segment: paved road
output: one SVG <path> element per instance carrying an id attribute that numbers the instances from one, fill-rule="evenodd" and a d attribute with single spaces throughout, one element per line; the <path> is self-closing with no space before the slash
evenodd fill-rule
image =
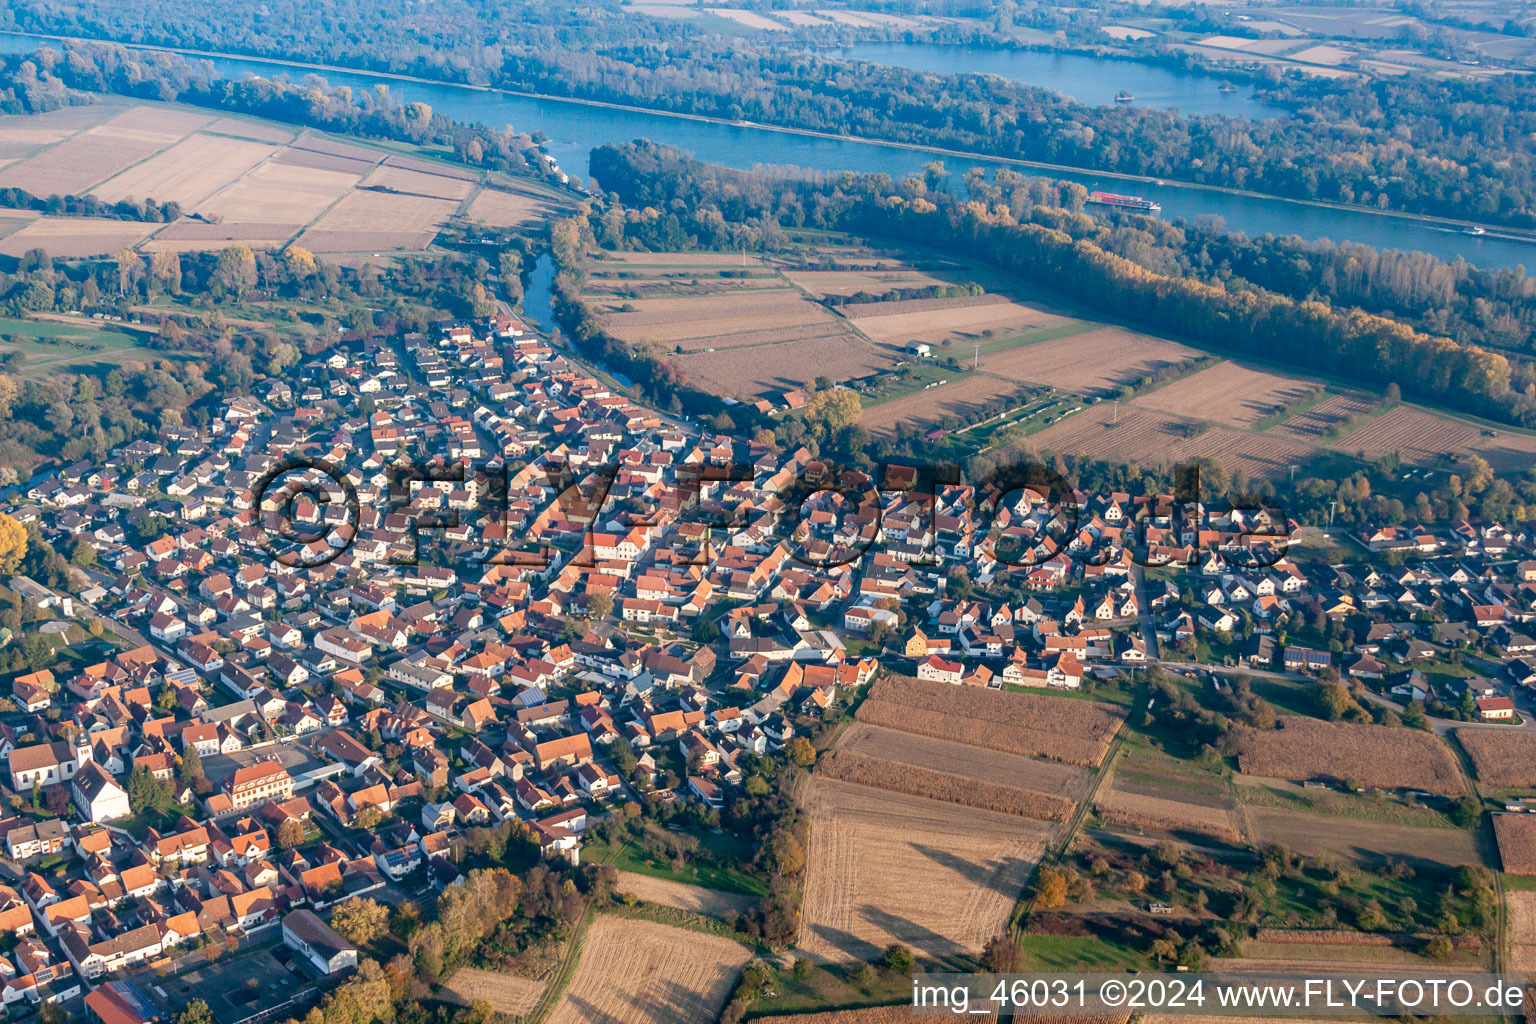
<path id="1" fill-rule="evenodd" d="M 1129 573 L 1133 586 L 1138 608 L 1138 618 L 1148 658 L 1157 661 L 1160 657 L 1160 647 L 1157 635 L 1155 619 L 1149 603 L 1145 581 L 1145 571 L 1141 565 L 1133 563 L 1130 568 Z"/>

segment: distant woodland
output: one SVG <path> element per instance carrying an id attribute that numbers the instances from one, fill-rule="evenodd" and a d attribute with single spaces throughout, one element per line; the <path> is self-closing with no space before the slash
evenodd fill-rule
<path id="1" fill-rule="evenodd" d="M 1536 91 L 1515 75 L 1476 82 L 1440 81 L 1421 76 L 1345 83 L 1279 78 L 1260 88 L 1262 98 L 1293 110 L 1293 117 L 1254 121 L 1222 116 L 1189 117 L 1137 107 L 1087 107 L 1048 91 L 987 76 L 936 76 L 872 64 L 832 60 L 752 42 L 706 35 L 690 22 L 625 15 L 615 0 L 577 6 L 540 2 L 507 6 L 476 0 L 428 11 L 387 0 L 354 0 L 318 5 L 293 3 L 208 5 L 186 0 L 21 0 L 0 10 L 0 26 L 277 57 L 624 103 L 657 109 L 875 137 L 1030 160 L 1180 179 L 1294 197 L 1367 204 L 1389 209 L 1536 227 L 1536 181 L 1531 150 L 1536 133 Z"/>
<path id="2" fill-rule="evenodd" d="M 706 246 L 770 238 L 780 225 L 806 225 L 902 239 L 962 253 L 1097 308 L 1111 308 L 1133 322 L 1221 351 L 1251 355 L 1331 377 L 1399 389 L 1403 394 L 1511 423 L 1536 425 L 1536 378 L 1528 364 L 1352 305 L 1350 296 L 1375 289 L 1378 297 L 1411 282 L 1413 274 L 1392 274 L 1328 275 L 1328 251 L 1287 254 L 1292 262 L 1305 258 L 1313 275 L 1339 292 L 1337 304 L 1319 288 L 1302 288 L 1306 273 L 1272 275 L 1272 287 L 1204 271 L 1191 277 L 1179 273 L 1178 260 L 1194 261 L 1207 248 L 1169 237 L 1161 248 L 1140 244 L 1134 234 L 1148 223 L 1111 228 L 1060 205 L 1022 203 L 1020 210 L 958 197 L 937 185 L 941 169 L 898 182 L 883 174 L 770 178 L 702 164 L 673 147 L 641 142 L 601 147 L 593 153 L 592 172 L 598 184 L 623 204 L 663 211 L 658 217 L 611 225 L 601 218 L 593 231 L 599 242 L 614 229 L 637 232 L 640 246 L 672 247 L 691 238 Z M 1528 302 L 1510 298 L 1507 305 L 1529 318 Z M 1152 269 L 1161 250 L 1172 265 Z M 1453 304 L 1472 309 L 1477 301 L 1458 298 Z M 1440 294 L 1460 296 L 1453 282 Z M 1505 279 L 1525 294 L 1517 276 Z"/>

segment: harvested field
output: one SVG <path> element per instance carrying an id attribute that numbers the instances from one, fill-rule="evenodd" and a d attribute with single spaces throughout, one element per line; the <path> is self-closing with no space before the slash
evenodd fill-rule
<path id="1" fill-rule="evenodd" d="M 122 111 L 121 107 L 111 103 L 70 106 L 43 113 L 0 116 L 0 145 L 39 145 L 55 143 L 71 135 L 100 124 Z"/>
<path id="2" fill-rule="evenodd" d="M 1183 462 L 1197 458 L 1219 459 L 1228 471 L 1242 467 L 1252 478 L 1274 478 L 1287 473 L 1291 464 L 1304 464 L 1319 454 L 1315 448 L 1285 439 L 1228 427 L 1215 427 L 1192 438 L 1181 439 L 1168 451 L 1173 461 Z"/>
<path id="3" fill-rule="evenodd" d="M 750 955 L 746 948 L 731 940 L 645 921 L 600 914 L 587 931 L 573 980 L 548 1019 L 548 1024 L 714 1024 Z"/>
<path id="4" fill-rule="evenodd" d="M 856 722 L 839 737 L 835 750 L 948 773 L 979 781 L 1000 783 L 1052 796 L 1074 804 L 1086 794 L 1090 778 L 1088 771 L 1075 766 L 973 747 L 898 730 Z"/>
<path id="5" fill-rule="evenodd" d="M 900 312 L 886 307 L 921 305 L 928 302 L 960 302 L 955 299 L 935 299 L 845 307 L 843 313 L 862 331 L 873 340 L 901 344 L 915 340 L 938 345 L 947 339 L 958 340 L 963 335 L 986 330 L 1005 331 L 1028 327 L 1045 327 L 1064 322 L 1066 318 L 1040 312 L 1006 300 L 950 307 Z M 982 295 L 974 298 L 983 299 L 1002 297 Z"/>
<path id="6" fill-rule="evenodd" d="M 378 163 L 377 159 L 360 159 L 315 152 L 310 150 L 293 147 L 286 149 L 274 159 L 279 163 L 294 167 L 355 175 L 359 177 L 367 175 Z"/>
<path id="7" fill-rule="evenodd" d="M 56 258 L 81 258 L 113 253 L 123 248 L 136 245 L 162 226 L 158 224 L 90 218 L 43 217 L 34 220 L 21 229 L 0 241 L 0 255 L 19 256 L 32 249 L 41 248 Z"/>
<path id="8" fill-rule="evenodd" d="M 1285 438 L 1226 427 L 1209 428 L 1190 436 L 1190 427 L 1167 413 L 1133 405 L 1114 408 L 1110 403 L 1099 403 L 1067 417 L 1036 435 L 1034 440 L 1041 450 L 1156 466 L 1171 465 L 1201 457 L 1219 458 L 1227 470 L 1242 468 L 1252 477 L 1275 477 L 1287 472 L 1291 464 L 1303 464 L 1319 454 L 1316 448 Z"/>
<path id="9" fill-rule="evenodd" d="M 828 322 L 795 327 L 745 331 L 732 334 L 711 335 L 678 340 L 675 346 L 687 354 L 716 349 L 746 348 L 814 338 L 847 337 L 847 332 L 834 322 Z"/>
<path id="10" fill-rule="evenodd" d="M 311 230 L 384 234 L 435 231 L 436 226 L 454 213 L 458 205 L 457 201 L 423 196 L 408 196 L 374 192 L 354 191 L 344 197 L 311 226 Z"/>
<path id="11" fill-rule="evenodd" d="M 777 15 L 793 25 L 802 27 L 817 26 L 824 26 L 831 23 L 826 20 L 804 12 L 794 11 L 778 11 Z"/>
<path id="12" fill-rule="evenodd" d="M 474 189 L 474 183 L 463 178 L 385 164 L 376 168 L 361 184 L 365 186 L 386 188 L 396 192 L 459 201 L 468 197 Z"/>
<path id="13" fill-rule="evenodd" d="M 495 227 L 514 227 L 557 213 L 559 208 L 544 198 L 532 194 L 489 189 L 480 192 L 471 203 L 466 213 L 467 219 Z"/>
<path id="14" fill-rule="evenodd" d="M 620 871 L 616 891 L 633 895 L 644 902 L 672 907 L 729 921 L 752 907 L 756 901 L 751 896 L 714 890 L 629 871 Z"/>
<path id="15" fill-rule="evenodd" d="M 442 988 L 441 994 L 459 1005 L 468 1006 L 481 999 L 487 1001 L 497 1013 L 518 1016 L 532 1010 L 546 987 L 546 983 L 516 976 L 503 971 L 472 968 L 459 968 Z"/>
<path id="16" fill-rule="evenodd" d="M 1405 461 L 1417 463 L 1432 463 L 1444 455 L 1456 453 L 1479 440 L 1481 431 L 1472 425 L 1447 419 L 1406 405 L 1399 405 L 1342 437 L 1336 443 L 1337 447 L 1346 452 L 1364 452 L 1367 458 L 1399 453 Z"/>
<path id="17" fill-rule="evenodd" d="M 1271 415 L 1280 408 L 1299 400 L 1315 390 L 1319 385 L 1301 379 L 1272 373 L 1228 360 L 1169 384 L 1135 400 L 1135 405 L 1236 427 L 1247 427 Z"/>
<path id="18" fill-rule="evenodd" d="M 302 233 L 298 245 L 318 253 L 424 249 L 436 235 L 437 226 L 455 213 L 458 201 L 355 190 L 345 196 Z"/>
<path id="19" fill-rule="evenodd" d="M 1036 383 L 1041 383 L 1084 394 L 1106 392 L 1135 381 L 1161 368 L 1198 355 L 1197 351 L 1176 343 L 1149 337 L 1114 327 L 1105 328 L 982 356 L 980 369 L 1004 377 Z"/>
<path id="20" fill-rule="evenodd" d="M 1085 408 L 1057 422 L 1035 436 L 1034 440 L 1039 449 L 1068 454 L 1084 454 L 1092 458 L 1113 458 L 1125 461 L 1152 464 L 1175 461 L 1171 453 L 1175 445 L 1186 440 L 1181 422 L 1168 414 L 1131 405 L 1115 409 L 1108 403 Z"/>
<path id="21" fill-rule="evenodd" d="M 1507 936 L 1508 942 L 1508 969 L 1517 973 L 1536 975 L 1536 892 L 1506 888 L 1505 897 L 1508 920 Z"/>
<path id="22" fill-rule="evenodd" d="M 243 245 L 254 248 L 279 248 L 303 225 L 225 223 L 207 224 L 195 221 L 183 220 L 168 227 L 143 245 L 147 251 L 173 251 L 180 252 L 204 250 L 232 245 Z"/>
<path id="23" fill-rule="evenodd" d="M 306 130 L 293 145 L 293 149 L 336 156 L 348 159 L 364 161 L 372 163 L 381 160 L 385 154 L 371 148 L 328 138 Z"/>
<path id="24" fill-rule="evenodd" d="M 1267 807 L 1245 806 L 1240 809 L 1251 840 L 1257 845 L 1276 844 L 1309 856 L 1329 854 L 1373 865 L 1379 864 L 1386 858 L 1413 861 L 1421 859 L 1448 865 L 1478 865 L 1484 863 L 1473 834 L 1461 829 L 1410 826 Z"/>
<path id="25" fill-rule="evenodd" d="M 818 763 L 818 774 L 840 781 L 992 811 L 1049 821 L 1065 822 L 1075 808 L 1072 802 L 1061 798 L 1016 787 L 846 751 L 834 750 L 822 756 Z"/>
<path id="26" fill-rule="evenodd" d="M 1388 789 L 1405 788 L 1458 796 L 1467 791 L 1453 754 L 1437 736 L 1416 730 L 1369 725 L 1332 723 L 1296 716 L 1281 716 L 1279 730 L 1239 729 L 1239 764 L 1243 773 L 1292 780 L 1325 780 L 1340 782 L 1352 778 L 1364 786 Z"/>
<path id="27" fill-rule="evenodd" d="M 640 251 L 606 252 L 593 265 L 598 268 L 623 264 L 636 264 L 646 266 L 685 267 L 739 267 L 742 263 L 741 255 L 737 253 L 698 251 L 664 252 L 644 252 Z M 747 256 L 747 266 L 761 266 L 762 262 L 758 256 Z"/>
<path id="28" fill-rule="evenodd" d="M 481 172 L 471 167 L 459 166 L 443 162 L 397 154 L 384 157 L 384 166 L 394 167 L 438 177 L 445 177 L 478 184 L 482 179 Z"/>
<path id="29" fill-rule="evenodd" d="M 634 311 L 600 313 L 604 326 L 615 335 L 629 343 L 660 342 L 669 344 L 685 339 L 716 335 L 733 335 L 745 328 L 761 331 L 790 329 L 806 325 L 820 325 L 831 331 L 841 331 L 843 327 L 838 318 L 792 289 L 776 288 L 754 292 L 751 296 L 717 295 L 647 298 L 627 303 Z"/>
<path id="30" fill-rule="evenodd" d="M 1495 438 L 1481 437 L 1472 446 L 1490 465 L 1496 472 L 1519 473 L 1536 466 L 1536 436 L 1516 433 L 1503 429 L 1495 431 Z"/>
<path id="31" fill-rule="evenodd" d="M 206 126 L 203 131 L 280 145 L 287 145 L 296 138 L 293 132 L 281 125 L 260 123 L 236 118 L 221 118 Z"/>
<path id="32" fill-rule="evenodd" d="M 886 269 L 862 271 L 784 271 L 783 277 L 820 299 L 828 295 L 852 295 L 861 291 L 880 294 L 895 288 L 917 288 L 951 283 L 919 271 L 897 267 Z"/>
<path id="33" fill-rule="evenodd" d="M 788 31 L 786 25 L 760 15 L 744 10 L 728 8 L 706 8 L 709 13 L 735 21 L 747 27 L 761 30 L 778 31 Z"/>
<path id="34" fill-rule="evenodd" d="M 1101 819 L 1110 824 L 1145 828 L 1177 834 L 1187 832 L 1215 838 L 1224 842 L 1241 843 L 1242 836 L 1232 812 L 1223 808 L 1136 794 L 1111 787 L 1101 788 L 1094 801 L 1095 808 Z"/>
<path id="35" fill-rule="evenodd" d="M 214 115 L 202 112 L 155 105 L 140 105 L 124 110 L 102 126 L 129 135 L 158 140 L 163 144 L 169 144 L 201 129 L 214 120 Z"/>
<path id="36" fill-rule="evenodd" d="M 1536 875 L 1536 815 L 1522 813 L 1512 814 L 1494 814 L 1493 820 L 1500 856 L 1505 871 L 1515 874 Z"/>
<path id="37" fill-rule="evenodd" d="M 863 376 L 889 367 L 889 360 L 863 340 L 850 335 L 835 335 L 830 337 L 792 341 L 780 344 L 686 355 L 675 358 L 690 383 L 714 394 L 748 399 L 766 392 L 800 387 L 820 375 L 827 375 L 835 380 Z"/>
<path id="38" fill-rule="evenodd" d="M 942 385 L 910 394 L 867 408 L 861 418 L 861 424 L 869 431 L 879 433 L 894 433 L 903 422 L 918 427 L 952 416 L 963 417 L 991 400 L 1017 394 L 1024 386 L 1017 382 L 982 373 L 962 377 Z"/>
<path id="39" fill-rule="evenodd" d="M 893 942 L 905 943 L 921 956 L 944 958 L 977 954 L 987 939 L 1004 929 L 1016 899 L 1051 835 L 1050 826 L 1016 817 L 812 777 L 804 800 L 810 817 L 809 865 L 799 943 L 814 958 L 833 961 L 868 960 Z"/>
<path id="40" fill-rule="evenodd" d="M 1467 752 L 1473 762 L 1478 780 L 1487 785 L 1505 787 L 1536 787 L 1536 733 L 1499 729 L 1477 728 L 1461 728 L 1454 731 L 1455 738 Z"/>
<path id="41" fill-rule="evenodd" d="M 314 219 L 351 189 L 358 179 L 358 175 L 304 168 L 280 163 L 274 160 L 259 165 L 241 179 L 200 205 L 197 212 L 211 219 L 242 223 L 303 224 Z"/>
<path id="42" fill-rule="evenodd" d="M 115 176 L 93 189 L 92 193 L 108 203 L 128 199 L 141 200 L 152 198 L 159 202 L 175 201 L 188 210 L 276 152 L 270 145 L 238 139 L 198 134 L 187 138 L 149 159 Z"/>
<path id="43" fill-rule="evenodd" d="M 855 716 L 859 721 L 903 731 L 1010 753 L 1096 768 L 1124 719 L 1124 710 L 1110 705 L 1064 698 L 925 682 L 909 677 L 887 675 L 878 680 Z"/>
<path id="44" fill-rule="evenodd" d="M 1269 433 L 1305 442 L 1320 442 L 1328 431 L 1343 423 L 1351 416 L 1366 416 L 1377 406 L 1377 398 L 1362 393 L 1350 392 L 1345 394 L 1331 395 L 1308 410 L 1289 418 L 1271 428 Z"/>
<path id="45" fill-rule="evenodd" d="M 166 141 L 158 136 L 114 127 L 116 120 L 70 137 L 37 155 L 0 170 L 0 188 L 18 188 L 43 198 L 55 195 L 83 194 L 96 184 L 162 149 Z"/>

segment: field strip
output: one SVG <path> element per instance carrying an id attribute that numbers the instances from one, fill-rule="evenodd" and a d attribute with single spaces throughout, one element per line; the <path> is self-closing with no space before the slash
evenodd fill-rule
<path id="1" fill-rule="evenodd" d="M 1058 838 L 1042 856 L 1030 878 L 1031 883 L 1042 865 L 1057 862 L 1070 846 L 1093 804 L 1106 777 L 1112 774 L 1113 767 L 1123 748 L 1126 725 L 1139 712 L 1141 703 L 1139 699 L 1136 704 L 1123 720 L 1111 741 L 1109 750 L 1090 780 L 1088 789 Z M 1027 919 L 1034 906 L 1035 898 L 1026 886 L 1025 894 L 1015 907 L 1010 924 L 1009 933 L 1016 941 L 1023 936 Z"/>

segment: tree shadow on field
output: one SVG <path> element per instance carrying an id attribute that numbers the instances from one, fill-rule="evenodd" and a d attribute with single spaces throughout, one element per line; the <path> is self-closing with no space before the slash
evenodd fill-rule
<path id="1" fill-rule="evenodd" d="M 867 940 L 861 939 L 849 932 L 826 925 L 813 925 L 809 928 L 816 936 L 843 955 L 858 961 L 867 961 L 882 951 Z"/>
<path id="2" fill-rule="evenodd" d="M 990 862 L 974 863 L 942 849 L 913 843 L 911 848 L 938 864 L 958 874 L 971 884 L 1002 893 L 1007 891 L 998 885 L 999 879 L 1007 877 L 1015 867 L 1019 868 L 1020 877 L 1026 876 L 1032 864 L 1021 859 L 1007 858 Z"/>
<path id="3" fill-rule="evenodd" d="M 915 922 L 867 904 L 859 910 L 863 919 L 922 954 L 935 959 L 948 959 L 967 956 L 967 950 L 951 939 Z M 955 893 L 956 902 L 963 900 L 963 893 Z"/>

